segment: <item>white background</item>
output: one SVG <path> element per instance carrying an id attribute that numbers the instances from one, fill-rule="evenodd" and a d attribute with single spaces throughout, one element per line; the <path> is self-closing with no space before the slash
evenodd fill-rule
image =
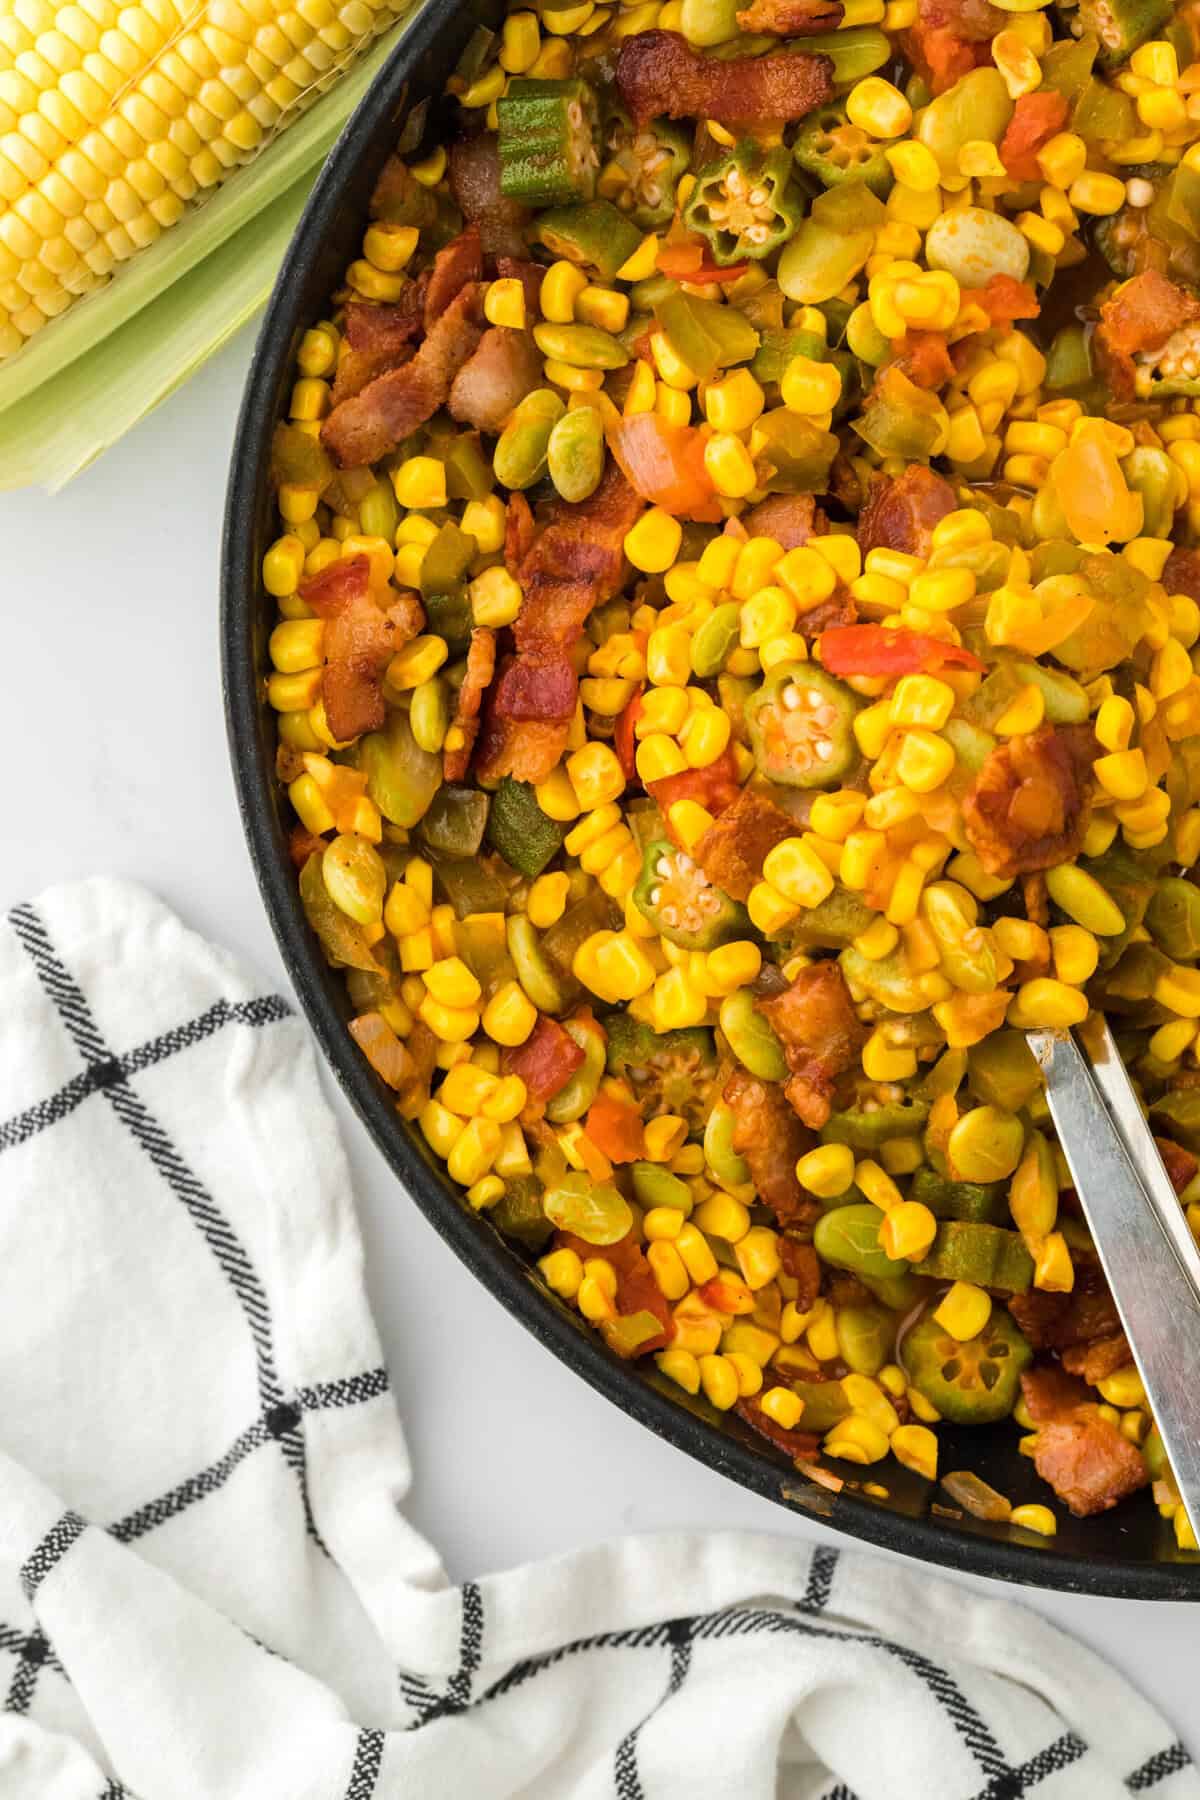
<path id="1" fill-rule="evenodd" d="M 102 871 L 137 879 L 152 887 L 193 926 L 237 951 L 286 991 L 286 981 L 255 887 L 235 805 L 227 758 L 219 682 L 217 564 L 227 459 L 252 336 L 246 331 L 191 384 L 61 494 L 0 495 L 3 599 L 0 603 L 0 911 L 54 882 Z M 410 1516 L 439 1548 L 453 1577 L 463 1578 L 634 1529 L 717 1527 L 830 1536 L 700 1466 L 623 1415 L 545 1352 L 459 1264 L 404 1194 L 329 1079 L 357 1180 L 372 1297 L 416 1469 Z M 1157 1700 L 1200 1758 L 1197 1682 L 1200 1608 L 1029 1593 L 1029 1602 L 1106 1653 Z"/>

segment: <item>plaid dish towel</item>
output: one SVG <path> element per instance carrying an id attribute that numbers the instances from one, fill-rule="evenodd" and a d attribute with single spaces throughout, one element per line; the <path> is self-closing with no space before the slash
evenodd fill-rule
<path id="1" fill-rule="evenodd" d="M 411 1470 L 362 1285 L 362 1256 L 345 1165 L 305 1033 L 291 1010 L 139 888 L 100 880 L 58 889 L 0 920 L 0 1796 L 15 1800 L 500 1800 L 501 1795 L 620 1800 L 1020 1800 L 1200 1799 L 1197 1772 L 1166 1722 L 1111 1668 L 1032 1613 L 908 1569 L 782 1537 L 717 1535 L 627 1539 L 455 1588 L 400 1512 Z"/>

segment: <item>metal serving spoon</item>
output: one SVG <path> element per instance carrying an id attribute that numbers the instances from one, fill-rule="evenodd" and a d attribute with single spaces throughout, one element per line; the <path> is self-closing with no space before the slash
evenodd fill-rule
<path id="1" fill-rule="evenodd" d="M 1025 1034 L 1045 1076 L 1048 1103 L 1071 1174 L 1194 1532 L 1200 1537 L 1200 1410 L 1195 1401 L 1195 1385 L 1200 1365 L 1200 1254 L 1137 1099 L 1106 1021 L 1093 1017 L 1083 1029 L 1090 1058 L 1070 1032 L 1039 1030 Z"/>

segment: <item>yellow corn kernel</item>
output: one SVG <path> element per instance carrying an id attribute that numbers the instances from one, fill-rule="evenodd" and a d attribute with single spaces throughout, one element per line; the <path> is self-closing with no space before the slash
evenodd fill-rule
<path id="1" fill-rule="evenodd" d="M 481 1211 L 495 1204 L 505 1193 L 505 1181 L 493 1172 L 485 1176 L 470 1186 L 467 1192 L 467 1199 L 474 1210 Z"/>
<path id="2" fill-rule="evenodd" d="M 1036 1503 L 1026 1503 L 1013 1508 L 1008 1520 L 1009 1524 L 1049 1537 L 1055 1535 L 1057 1530 L 1057 1521 L 1052 1511 L 1044 1505 Z"/>
<path id="3" fill-rule="evenodd" d="M 902 1196 L 894 1181 L 880 1165 L 871 1159 L 864 1159 L 857 1164 L 854 1171 L 854 1179 L 864 1196 L 882 1211 L 887 1212 L 901 1204 Z"/>
<path id="4" fill-rule="evenodd" d="M 696 386 L 699 379 L 695 371 L 688 366 L 673 348 L 666 336 L 660 331 L 653 331 L 650 336 L 651 354 L 660 379 L 670 389 L 685 393 Z"/>
<path id="5" fill-rule="evenodd" d="M 800 1158 L 796 1165 L 796 1176 L 801 1185 L 820 1198 L 834 1198 L 846 1192 L 854 1181 L 854 1155 L 849 1146 L 836 1144 L 818 1146 Z"/>
<path id="6" fill-rule="evenodd" d="M 747 1286 L 753 1291 L 763 1288 L 779 1274 L 781 1263 L 777 1234 L 765 1226 L 755 1226 L 740 1237 L 734 1247 L 734 1255 Z"/>
<path id="7" fill-rule="evenodd" d="M 656 734 L 642 740 L 637 748 L 635 757 L 637 773 L 642 782 L 647 784 L 681 772 L 687 767 L 686 759 L 674 740 L 662 734 Z"/>
<path id="8" fill-rule="evenodd" d="M 489 1172 L 501 1145 L 501 1129 L 498 1123 L 478 1117 L 469 1120 L 456 1139 L 447 1159 L 448 1170 L 452 1178 L 465 1187 L 469 1187 Z"/>
<path id="9" fill-rule="evenodd" d="M 474 1007 L 482 996 L 479 981 L 457 956 L 452 956 L 433 964 L 425 973 L 426 988 L 435 1000 L 448 1007 Z"/>
<path id="10" fill-rule="evenodd" d="M 697 1206 L 694 1217 L 698 1228 L 707 1235 L 719 1237 L 731 1244 L 736 1244 L 750 1230 L 750 1216 L 747 1207 L 740 1201 L 725 1193 L 717 1192 Z"/>
<path id="11" fill-rule="evenodd" d="M 419 1123 L 426 1140 L 435 1153 L 444 1159 L 448 1158 L 464 1128 L 464 1121 L 453 1114 L 436 1099 L 431 1099 L 424 1106 L 419 1116 Z"/>
<path id="12" fill-rule="evenodd" d="M 833 1308 L 826 1299 L 818 1299 L 811 1312 L 805 1331 L 806 1344 L 820 1363 L 832 1361 L 840 1355 L 836 1326 L 836 1316 Z"/>
<path id="13" fill-rule="evenodd" d="M 690 768 L 707 768 L 722 755 L 731 739 L 731 724 L 728 714 L 715 707 L 709 707 L 690 716 L 680 736 L 680 742 Z"/>
<path id="14" fill-rule="evenodd" d="M 727 1356 L 710 1354 L 699 1357 L 700 1384 L 705 1396 L 713 1406 L 721 1410 L 727 1410 L 733 1406 L 739 1397 L 739 1384 L 737 1371 Z"/>
<path id="15" fill-rule="evenodd" d="M 932 1424 L 940 1421 L 941 1415 L 937 1408 L 914 1388 L 909 1388 L 907 1396 L 910 1408 L 917 1418 L 926 1423 Z"/>
<path id="16" fill-rule="evenodd" d="M 446 660 L 448 653 L 446 642 L 442 638 L 431 635 L 421 635 L 411 640 L 389 662 L 386 673 L 389 684 L 400 691 L 408 691 L 431 679 Z"/>
<path id="17" fill-rule="evenodd" d="M 788 901 L 800 907 L 815 907 L 833 891 L 834 877 L 808 841 L 802 838 L 788 838 L 773 847 L 764 861 L 763 870 L 765 881 Z"/>
<path id="18" fill-rule="evenodd" d="M 465 1062 L 451 1069 L 439 1090 L 438 1098 L 444 1105 L 464 1119 L 482 1114 L 486 1102 L 494 1095 L 500 1085 L 498 1077 L 473 1062 Z"/>
<path id="19" fill-rule="evenodd" d="M 1099 948 L 1094 933 L 1078 925 L 1065 925 L 1051 928 L 1048 934 L 1055 972 L 1059 980 L 1074 986 L 1083 986 L 1095 972 L 1099 958 Z"/>
<path id="20" fill-rule="evenodd" d="M 566 770 L 580 808 L 590 811 L 615 801 L 624 792 L 625 778 L 619 759 L 609 745 L 596 741 L 590 741 L 566 759 Z"/>
<path id="21" fill-rule="evenodd" d="M 1149 782 L 1144 753 L 1139 747 L 1116 752 L 1097 758 L 1093 764 L 1096 777 L 1105 791 L 1115 799 L 1125 801 L 1137 799 L 1146 791 Z"/>
<path id="22" fill-rule="evenodd" d="M 762 412 L 765 404 L 763 389 L 747 368 L 740 368 L 707 385 L 704 392 L 705 417 L 717 432 L 736 433 L 748 431 Z"/>
<path id="23" fill-rule="evenodd" d="M 1098 710 L 1094 722 L 1094 728 L 1097 739 L 1106 750 L 1113 752 L 1124 750 L 1129 746 L 1136 722 L 1135 712 L 1127 699 L 1114 694 L 1104 700 Z"/>
<path id="24" fill-rule="evenodd" d="M 907 1045 L 894 1045 L 882 1029 L 877 1028 L 868 1039 L 862 1050 L 862 1068 L 871 1081 L 899 1081 L 915 1075 L 917 1068 L 916 1049 Z"/>
<path id="25" fill-rule="evenodd" d="M 1070 1252 L 1063 1234 L 1057 1230 L 1048 1234 L 1042 1242 L 1035 1257 L 1034 1286 L 1040 1290 L 1052 1292 L 1070 1292 L 1074 1285 L 1075 1277 Z"/>
<path id="26" fill-rule="evenodd" d="M 714 1278 L 718 1270 L 718 1266 L 706 1239 L 696 1225 L 688 1221 L 674 1240 L 676 1249 L 683 1260 L 691 1279 L 698 1285 Z"/>
<path id="27" fill-rule="evenodd" d="M 1125 201 L 1125 184 L 1117 177 L 1093 170 L 1086 170 L 1072 181 L 1068 191 L 1070 205 L 1078 212 L 1094 216 L 1107 216 L 1119 211 Z"/>
<path id="28" fill-rule="evenodd" d="M 517 617 L 523 598 L 522 586 L 500 565 L 495 565 L 483 571 L 469 583 L 468 591 L 474 625 L 498 629 L 513 623 Z"/>
<path id="29" fill-rule="evenodd" d="M 687 1120 L 677 1115 L 662 1114 L 647 1123 L 644 1134 L 647 1161 L 669 1163 L 687 1139 L 688 1132 Z"/>
<path id="30" fill-rule="evenodd" d="M 847 97 L 846 110 L 850 121 L 874 138 L 893 139 L 904 136 L 912 122 L 912 108 L 903 94 L 890 82 L 876 76 L 869 76 L 856 83 Z"/>
<path id="31" fill-rule="evenodd" d="M 277 671 L 288 674 L 309 670 L 321 664 L 323 651 L 324 623 L 319 619 L 298 619 L 285 621 L 275 627 L 271 634 L 268 647 L 272 663 Z"/>
<path id="32" fill-rule="evenodd" d="M 985 1289 L 964 1281 L 955 1281 L 934 1312 L 934 1316 L 946 1331 L 961 1343 L 979 1335 L 986 1327 L 992 1311 L 992 1301 Z"/>
<path id="33" fill-rule="evenodd" d="M 516 981 L 511 979 L 500 986 L 485 1007 L 482 1017 L 483 1030 L 494 1042 L 506 1047 L 516 1047 L 524 1043 L 532 1032 L 537 1021 L 537 1010 Z"/>
<path id="34" fill-rule="evenodd" d="M 554 871 L 537 877 L 530 888 L 525 910 L 530 922 L 538 929 L 546 929 L 555 924 L 565 911 L 570 887 L 570 877 L 563 871 Z"/>
<path id="35" fill-rule="evenodd" d="M 601 1324 L 616 1317 L 616 1310 L 612 1296 L 608 1293 L 602 1280 L 594 1273 L 586 1273 L 583 1278 L 576 1294 L 576 1302 L 582 1315 L 591 1323 Z M 584 1268 L 595 1268 L 600 1259 L 590 1259 Z"/>
<path id="36" fill-rule="evenodd" d="M 761 881 L 754 885 L 746 903 L 752 924 L 768 938 L 785 929 L 796 920 L 801 910 L 799 906 L 787 900 L 769 882 Z"/>
<path id="37" fill-rule="evenodd" d="M 296 593 L 304 568 L 306 555 L 303 543 L 296 534 L 287 534 L 274 541 L 264 556 L 262 568 L 262 577 L 267 593 L 276 598 L 284 598 Z"/>
<path id="38" fill-rule="evenodd" d="M 551 323 L 570 323 L 574 321 L 576 301 L 588 285 L 587 277 L 578 266 L 563 259 L 551 264 L 546 271 L 540 288 L 539 305 L 543 318 Z"/>
<path id="39" fill-rule="evenodd" d="M 852 1413 L 849 1417 L 841 1421 L 828 1433 L 823 1441 L 825 1451 L 834 1458 L 862 1465 L 870 1464 L 882 1460 L 888 1453 L 889 1439 L 878 1424 L 860 1414 Z"/>
<path id="40" fill-rule="evenodd" d="M 552 1252 L 540 1259 L 537 1266 L 548 1286 L 563 1298 L 569 1300 L 574 1299 L 583 1278 L 583 1264 L 577 1253 L 573 1249 L 563 1248 Z"/>
<path id="41" fill-rule="evenodd" d="M 954 768 L 955 757 L 952 745 L 932 732 L 919 727 L 910 729 L 904 733 L 894 767 L 897 778 L 914 793 L 927 793 L 942 785 Z"/>
<path id="42" fill-rule="evenodd" d="M 445 507 L 447 500 L 445 466 L 438 458 L 419 455 L 407 459 L 392 473 L 392 483 L 397 501 L 403 506 L 416 509 Z"/>
<path id="43" fill-rule="evenodd" d="M 654 411 L 670 423 L 680 425 L 687 425 L 691 419 L 691 402 L 688 392 L 670 386 L 661 381 L 656 384 Z"/>
<path id="44" fill-rule="evenodd" d="M 898 184 L 921 195 L 936 196 L 941 177 L 940 169 L 936 158 L 927 146 L 914 140 L 890 146 L 885 152 Z M 933 220 L 926 219 L 926 229 Z"/>
<path id="45" fill-rule="evenodd" d="M 704 446 L 704 466 L 719 495 L 732 499 L 740 499 L 751 493 L 756 485 L 754 463 L 745 445 L 739 437 L 730 432 L 718 432 L 709 437 Z"/>
<path id="46" fill-rule="evenodd" d="M 1023 983 L 1018 989 L 1008 1011 L 1008 1024 L 1018 1029 L 1059 1029 L 1081 1023 L 1088 1013 L 1088 1003 L 1085 995 L 1059 980 L 1048 978 L 1038 978 Z"/>
<path id="47" fill-rule="evenodd" d="M 837 404 L 841 396 L 842 380 L 840 369 L 833 362 L 819 362 L 802 354 L 791 358 L 784 369 L 780 384 L 780 394 L 785 406 L 791 411 L 808 416 L 819 416 L 829 413 Z"/>
<path id="48" fill-rule="evenodd" d="M 893 1259 L 921 1260 L 932 1246 L 937 1228 L 936 1216 L 923 1203 L 916 1201 L 904 1201 L 888 1210 L 881 1224 L 879 1235 L 880 1247 Z"/>
<path id="49" fill-rule="evenodd" d="M 654 1361 L 662 1374 L 692 1395 L 697 1395 L 700 1387 L 700 1369 L 696 1356 L 687 1350 L 673 1346 L 656 1354 Z"/>
<path id="50" fill-rule="evenodd" d="M 673 1302 L 682 1299 L 689 1289 L 690 1281 L 687 1270 L 673 1243 L 664 1239 L 649 1243 L 646 1253 L 647 1259 L 660 1291 L 666 1299 Z"/>
<path id="51" fill-rule="evenodd" d="M 936 1435 L 927 1426 L 908 1424 L 899 1426 L 891 1435 L 888 1446 L 900 1464 L 930 1481 L 936 1480 L 938 1465 L 938 1441 Z"/>
<path id="52" fill-rule="evenodd" d="M 783 1429 L 792 1431 L 799 1424 L 805 1405 L 793 1390 L 780 1386 L 773 1386 L 762 1395 L 759 1404 L 764 1414 Z"/>
<path id="53" fill-rule="evenodd" d="M 649 278 L 655 271 L 660 240 L 656 234 L 650 233 L 645 236 L 638 247 L 616 272 L 616 278 L 631 283 Z"/>
<path id="54" fill-rule="evenodd" d="M 682 537 L 682 529 L 678 520 L 659 508 L 652 508 L 645 512 L 626 535 L 624 545 L 626 554 L 635 568 L 646 573 L 663 573 L 677 558 Z"/>

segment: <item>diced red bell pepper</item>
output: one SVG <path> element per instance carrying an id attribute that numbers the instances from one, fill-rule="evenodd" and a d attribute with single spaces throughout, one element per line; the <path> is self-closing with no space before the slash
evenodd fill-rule
<path id="1" fill-rule="evenodd" d="M 747 260 L 722 267 L 709 262 L 699 244 L 685 242 L 660 246 L 657 257 L 657 271 L 679 281 L 697 285 L 713 282 L 734 282 L 746 273 L 750 265 Z"/>
<path id="2" fill-rule="evenodd" d="M 856 675 L 874 677 L 923 672 L 932 673 L 945 666 L 955 666 L 982 671 L 986 665 L 970 651 L 926 634 L 888 628 L 877 624 L 843 626 L 824 632 L 819 640 L 821 663 L 831 673 L 838 676 Z"/>
<path id="3" fill-rule="evenodd" d="M 1003 328 L 1016 320 L 1037 318 L 1042 310 L 1033 286 L 1005 274 L 998 274 L 991 277 L 987 284 L 975 296 L 989 315 L 993 326 Z"/>
<path id="4" fill-rule="evenodd" d="M 640 413 L 612 420 L 607 429 L 608 442 L 618 465 L 635 492 L 643 499 L 674 516 L 700 522 L 719 522 L 723 516 L 704 460 L 705 436 L 697 427 L 676 424 L 656 413 Z"/>
<path id="5" fill-rule="evenodd" d="M 1042 176 L 1037 160 L 1037 152 L 1065 126 L 1070 110 L 1066 97 L 1054 89 L 1022 94 L 1017 100 L 999 149 L 1000 158 L 1008 174 L 1017 181 L 1041 180 Z"/>
<path id="6" fill-rule="evenodd" d="M 584 1052 L 555 1020 L 541 1014 L 532 1033 L 523 1045 L 506 1053 L 505 1064 L 508 1072 L 515 1074 L 524 1082 L 530 1100 L 546 1102 L 560 1092 L 584 1061 Z"/>
<path id="7" fill-rule="evenodd" d="M 587 1136 L 614 1164 L 641 1160 L 645 1154 L 644 1126 L 638 1108 L 630 1102 L 624 1102 L 601 1088 L 593 1101 L 587 1115 L 584 1128 Z"/>
<path id="8" fill-rule="evenodd" d="M 641 688 L 637 692 L 618 716 L 614 730 L 613 746 L 628 784 L 636 781 L 636 754 L 637 742 L 635 734 L 636 722 L 642 711 Z"/>

